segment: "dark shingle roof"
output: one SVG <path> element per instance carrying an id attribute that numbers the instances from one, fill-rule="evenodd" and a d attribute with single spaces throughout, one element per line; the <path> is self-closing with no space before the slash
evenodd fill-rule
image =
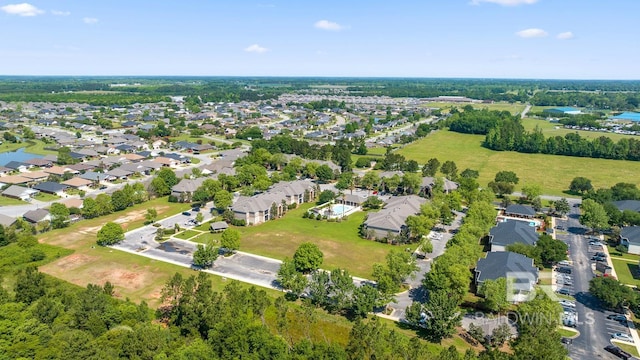
<path id="1" fill-rule="evenodd" d="M 55 182 L 46 181 L 33 186 L 34 189 L 39 190 L 43 192 L 50 193 L 56 193 L 60 191 L 62 191 L 68 188 L 68 186 L 67 185 L 63 185 Z"/>
<path id="2" fill-rule="evenodd" d="M 516 243 L 522 243 L 530 245 L 534 245 L 538 238 L 538 234 L 535 232 L 535 228 L 522 221 L 513 221 L 501 222 L 490 230 L 491 244 L 507 246 Z"/>
<path id="3" fill-rule="evenodd" d="M 628 210 L 630 210 L 638 212 L 640 211 L 640 200 L 623 200 L 619 201 L 616 201 L 612 203 L 621 211 Z"/>
<path id="4" fill-rule="evenodd" d="M 532 207 L 524 205 L 516 204 L 511 204 L 513 205 L 509 205 L 505 210 L 505 213 L 510 214 L 522 215 L 527 216 L 535 216 L 536 212 L 535 211 Z"/>
<path id="5" fill-rule="evenodd" d="M 522 280 L 523 284 L 527 280 L 532 280 L 537 283 L 538 273 L 538 269 L 533 264 L 533 260 L 523 255 L 511 252 L 489 252 L 485 258 L 478 260 L 475 271 L 476 273 L 476 281 L 479 283 L 489 280 L 495 280 L 499 278 L 510 276 L 515 276 L 515 288 Z M 524 279 L 522 278 L 530 276 L 530 279 Z"/>
<path id="6" fill-rule="evenodd" d="M 635 245 L 640 245 L 640 226 L 626 226 L 628 227 L 623 227 L 620 232 L 621 237 L 626 239 L 631 243 Z"/>

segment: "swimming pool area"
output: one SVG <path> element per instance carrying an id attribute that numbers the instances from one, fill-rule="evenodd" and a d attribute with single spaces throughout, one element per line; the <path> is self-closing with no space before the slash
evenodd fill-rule
<path id="1" fill-rule="evenodd" d="M 359 207 L 343 204 L 338 204 L 334 203 L 329 205 L 325 205 L 318 207 L 310 209 L 311 213 L 319 214 L 329 219 L 336 219 L 344 217 L 349 215 L 361 209 Z"/>
<path id="2" fill-rule="evenodd" d="M 331 214 L 335 217 L 339 217 L 351 212 L 351 211 L 355 209 L 355 207 L 353 206 L 341 204 L 333 204 L 330 208 L 330 210 Z"/>

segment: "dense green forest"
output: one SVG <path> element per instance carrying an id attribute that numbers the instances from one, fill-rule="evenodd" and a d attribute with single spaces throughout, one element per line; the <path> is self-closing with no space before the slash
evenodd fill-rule
<path id="1" fill-rule="evenodd" d="M 268 100 L 275 98 L 284 93 L 317 93 L 337 95 L 408 97 L 420 98 L 453 95 L 485 100 L 516 102 L 530 102 L 535 105 L 548 106 L 576 106 L 601 109 L 624 110 L 635 110 L 640 103 L 640 81 L 541 80 L 491 79 L 341 78 L 241 77 L 32 77 L 6 76 L 0 78 L 0 101 L 36 101 L 88 103 L 98 105 L 127 104 L 163 101 L 168 95 L 185 96 L 193 102 L 230 102 Z M 126 86 L 112 86 L 115 84 L 126 84 Z"/>

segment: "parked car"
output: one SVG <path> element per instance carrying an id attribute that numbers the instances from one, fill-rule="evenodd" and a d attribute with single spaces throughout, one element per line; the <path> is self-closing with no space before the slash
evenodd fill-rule
<path id="1" fill-rule="evenodd" d="M 575 302 L 574 302 L 567 300 L 560 300 L 559 302 L 562 306 L 567 307 L 575 308 L 576 306 Z"/>
<path id="2" fill-rule="evenodd" d="M 621 340 L 629 342 L 633 342 L 633 338 L 629 335 L 625 333 L 616 333 L 612 335 L 613 340 L 614 339 Z"/>
<path id="3" fill-rule="evenodd" d="M 572 265 L 568 262 L 570 261 L 565 260 L 561 260 L 563 261 L 558 262 L 558 265 L 563 266 L 569 266 Z"/>
<path id="4" fill-rule="evenodd" d="M 194 212 L 198 212 L 200 211 L 200 207 L 193 207 L 192 210 Z"/>
<path id="5" fill-rule="evenodd" d="M 557 293 L 563 295 L 571 295 L 570 290 L 566 288 L 562 287 L 564 288 L 560 288 L 556 290 Z"/>
<path id="6" fill-rule="evenodd" d="M 606 261 L 606 257 L 602 256 L 594 256 L 590 259 L 593 261 L 597 261 L 602 262 Z"/>
<path id="7" fill-rule="evenodd" d="M 561 266 L 556 269 L 557 272 L 566 274 L 570 274 L 572 273 L 572 269 L 569 267 L 563 266 Z"/>
<path id="8" fill-rule="evenodd" d="M 632 358 L 632 355 L 626 352 L 620 348 L 616 346 L 612 345 L 607 345 L 604 349 L 609 352 L 617 356 L 622 359 L 627 360 Z"/>
<path id="9" fill-rule="evenodd" d="M 181 215 L 190 216 L 191 216 L 191 213 L 189 211 L 185 211 L 181 213 L 183 214 Z"/>
<path id="10" fill-rule="evenodd" d="M 614 320 L 622 322 L 623 321 L 627 321 L 627 317 L 621 314 L 611 314 L 607 316 L 607 320 L 608 319 Z"/>

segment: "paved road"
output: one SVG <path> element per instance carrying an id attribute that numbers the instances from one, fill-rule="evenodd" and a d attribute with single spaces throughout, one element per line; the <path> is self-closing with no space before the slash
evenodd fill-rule
<path id="1" fill-rule="evenodd" d="M 531 104 L 527 104 L 525 108 L 521 114 L 521 118 L 524 119 L 532 107 Z"/>
<path id="2" fill-rule="evenodd" d="M 578 323 L 576 329 L 580 332 L 580 336 L 573 340 L 572 346 L 568 344 L 571 358 L 576 360 L 601 359 L 617 359 L 613 355 L 605 351 L 604 347 L 610 344 L 611 333 L 624 332 L 625 327 L 615 321 L 605 318 L 609 313 L 602 310 L 599 300 L 588 292 L 589 282 L 594 277 L 591 265 L 588 242 L 584 234 L 586 229 L 578 222 L 579 208 L 572 206 L 566 220 L 559 220 L 555 222 L 569 231 L 557 233 L 557 238 L 568 243 L 570 247 L 570 258 L 572 262 L 573 291 L 576 299 L 576 310 L 578 314 Z"/>
<path id="3" fill-rule="evenodd" d="M 443 254 L 446 248 L 447 242 L 453 237 L 453 233 L 449 230 L 458 229 L 461 225 L 462 219 L 465 214 L 461 212 L 456 212 L 456 216 L 451 225 L 443 226 L 444 231 L 431 231 L 429 235 L 433 246 L 433 252 L 427 254 L 424 260 L 417 259 L 417 263 L 419 270 L 415 273 L 413 277 L 407 280 L 410 290 L 396 295 L 396 302 L 388 305 L 393 310 L 390 317 L 397 321 L 405 317 L 405 308 L 411 305 L 413 301 L 417 301 L 422 302 L 426 301 L 426 293 L 422 285 L 422 281 L 426 273 L 430 271 L 433 259 Z"/>

